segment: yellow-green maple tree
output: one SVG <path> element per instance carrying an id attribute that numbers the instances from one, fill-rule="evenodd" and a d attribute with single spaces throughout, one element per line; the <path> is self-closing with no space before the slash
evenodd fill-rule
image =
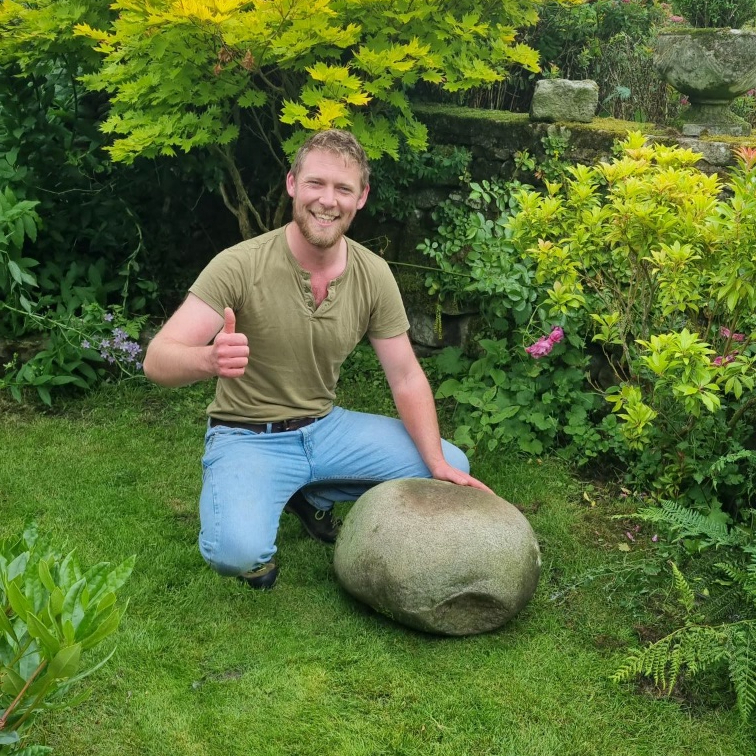
<path id="1" fill-rule="evenodd" d="M 387 154 L 397 157 L 401 142 L 418 151 L 427 145 L 427 130 L 413 115 L 409 94 L 421 82 L 453 92 L 494 83 L 515 63 L 537 70 L 537 53 L 516 41 L 516 30 L 537 21 L 535 0 L 117 0 L 109 7 L 114 19 L 104 24 L 75 23 L 75 30 L 103 56 L 99 69 L 82 77 L 88 87 L 108 93 L 111 108 L 102 128 L 113 137 L 108 151 L 116 162 L 207 149 L 219 156 L 224 175 L 218 183 L 227 206 L 236 215 L 243 237 L 281 222 L 287 196 L 279 190 L 266 212 L 248 194 L 249 177 L 255 170 L 255 156 L 240 156 L 239 143 L 250 132 L 268 150 L 267 165 L 272 160 L 283 173 L 286 163 L 308 131 L 334 127 L 351 129 L 358 137 L 372 159 Z M 23 7 L 70 4 L 72 0 L 31 0 Z"/>

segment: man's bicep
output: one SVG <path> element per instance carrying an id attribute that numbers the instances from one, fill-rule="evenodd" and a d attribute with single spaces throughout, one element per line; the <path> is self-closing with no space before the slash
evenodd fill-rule
<path id="1" fill-rule="evenodd" d="M 407 333 L 396 336 L 382 339 L 372 338 L 370 340 L 390 385 L 408 376 L 416 370 L 421 370 Z"/>
<path id="2" fill-rule="evenodd" d="M 224 320 L 222 315 L 217 312 L 209 305 L 194 294 L 189 293 L 186 299 L 161 329 L 155 339 L 163 339 L 190 346 L 204 346 L 211 342 L 223 325 Z"/>

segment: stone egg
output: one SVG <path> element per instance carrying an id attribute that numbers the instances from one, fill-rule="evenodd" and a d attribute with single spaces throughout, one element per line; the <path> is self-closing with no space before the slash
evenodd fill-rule
<path id="1" fill-rule="evenodd" d="M 466 635 L 490 631 L 502 626 L 528 603 L 536 589 L 540 573 L 540 551 L 534 532 L 524 515 L 505 499 L 479 490 L 430 479 L 401 479 L 382 483 L 364 493 L 348 512 L 335 546 L 334 567 L 338 581 L 347 592 L 377 611 L 412 628 L 444 635 Z"/>

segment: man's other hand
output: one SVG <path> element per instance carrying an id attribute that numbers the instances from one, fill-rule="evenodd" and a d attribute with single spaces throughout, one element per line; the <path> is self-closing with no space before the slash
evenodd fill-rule
<path id="1" fill-rule="evenodd" d="M 237 378 L 242 376 L 248 363 L 249 352 L 248 341 L 246 334 L 236 332 L 236 320 L 234 311 L 227 306 L 224 310 L 224 324 L 222 329 L 216 336 L 213 343 L 211 359 L 216 376 L 227 378 Z"/>
<path id="2" fill-rule="evenodd" d="M 468 474 L 447 464 L 446 464 L 431 472 L 434 479 L 451 482 L 458 485 L 469 486 L 496 495 L 493 491 L 480 481 Z"/>

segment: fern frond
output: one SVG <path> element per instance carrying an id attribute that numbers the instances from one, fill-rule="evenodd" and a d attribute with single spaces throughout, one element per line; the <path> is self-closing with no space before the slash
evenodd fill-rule
<path id="1" fill-rule="evenodd" d="M 751 553 L 750 557 L 750 561 L 745 570 L 741 567 L 730 562 L 724 563 L 717 563 L 715 566 L 719 569 L 737 585 L 748 600 L 754 605 L 756 605 L 756 554 Z"/>
<path id="2" fill-rule="evenodd" d="M 614 682 L 628 681 L 639 675 L 650 677 L 658 687 L 670 694 L 683 671 L 691 676 L 727 658 L 728 654 L 727 643 L 728 634 L 720 628 L 704 626 L 688 626 L 677 630 L 643 649 L 634 651 L 611 677 Z"/>
<path id="3" fill-rule="evenodd" d="M 680 540 L 684 538 L 705 536 L 711 541 L 711 545 L 719 546 L 736 545 L 740 539 L 735 532 L 728 530 L 728 526 L 719 519 L 705 516 L 686 506 L 673 501 L 665 500 L 657 507 L 647 507 L 639 510 L 635 516 L 644 521 L 659 524 L 665 524 L 676 533 L 676 539 Z"/>
<path id="4" fill-rule="evenodd" d="M 732 615 L 742 613 L 744 602 L 743 592 L 740 585 L 733 585 L 707 602 L 705 608 L 706 620 L 712 623 L 724 620 L 732 619 Z"/>
<path id="5" fill-rule="evenodd" d="M 729 676 L 733 684 L 737 698 L 737 706 L 743 720 L 747 720 L 756 707 L 756 621 L 751 620 L 731 626 L 729 637 Z"/>
<path id="6" fill-rule="evenodd" d="M 674 579 L 674 586 L 679 596 L 680 602 L 689 614 L 693 611 L 695 604 L 695 595 L 687 581 L 674 562 L 670 562 Z"/>

